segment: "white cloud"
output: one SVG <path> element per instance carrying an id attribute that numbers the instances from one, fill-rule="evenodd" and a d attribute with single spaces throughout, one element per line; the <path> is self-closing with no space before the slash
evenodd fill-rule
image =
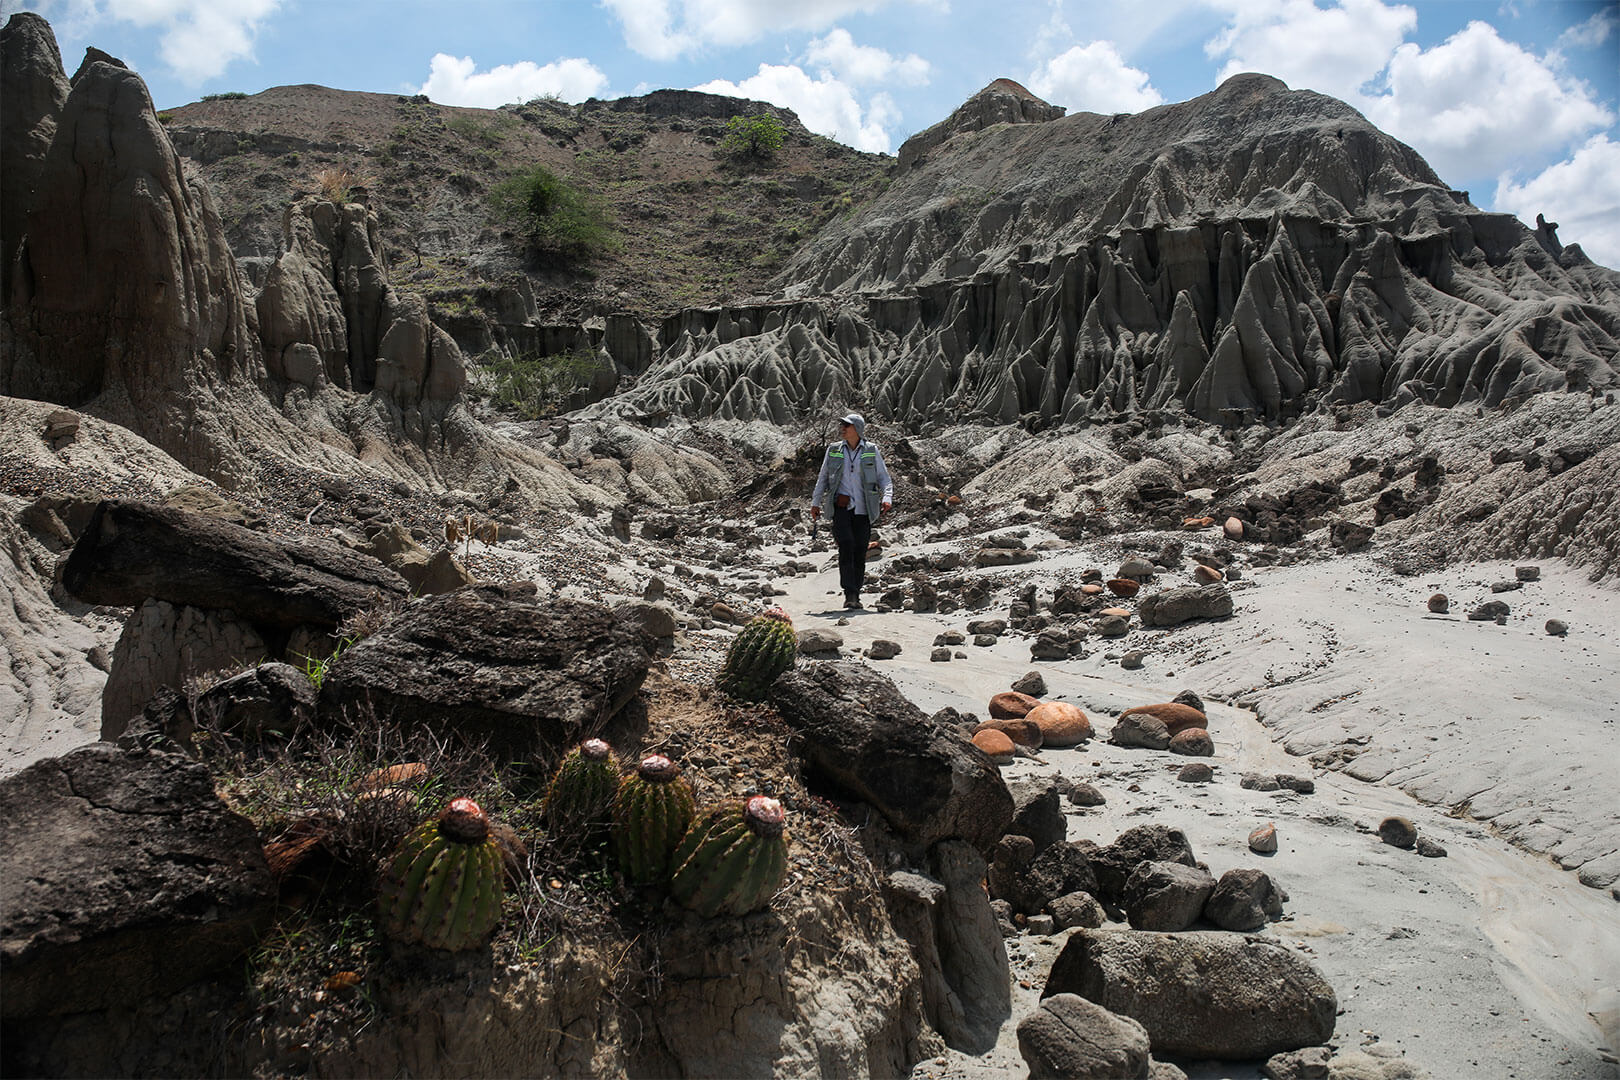
<path id="1" fill-rule="evenodd" d="M 1374 124 L 1415 147 L 1443 178 L 1455 183 L 1483 175 L 1495 175 L 1519 163 L 1559 151 L 1614 121 L 1613 116 L 1584 83 L 1560 76 L 1556 53 L 1542 59 L 1501 36 L 1494 27 L 1477 20 L 1439 44 L 1427 49 L 1405 39 L 1418 25 L 1413 8 L 1372 0 L 1342 0 L 1320 8 L 1315 0 L 1212 0 L 1231 17 L 1228 25 L 1205 45 L 1207 55 L 1222 62 L 1221 79 L 1248 69 L 1273 75 L 1294 86 L 1332 94 L 1359 108 Z M 1588 37 L 1603 32 L 1589 19 Z"/>
<path id="2" fill-rule="evenodd" d="M 1150 85 L 1148 73 L 1127 65 L 1111 42 L 1095 41 L 1084 45 L 1075 45 L 1039 66 L 1029 79 L 1030 87 L 1039 96 L 1072 110 L 1106 113 L 1137 112 L 1163 103 L 1163 96 Z"/>
<path id="3" fill-rule="evenodd" d="M 826 35 L 809 43 L 806 59 L 811 64 L 831 71 L 842 81 L 858 84 L 893 82 L 909 85 L 927 85 L 930 74 L 930 63 L 914 53 L 899 58 L 880 48 L 856 44 L 849 32 L 841 28 L 835 28 Z"/>
<path id="4" fill-rule="evenodd" d="M 1586 20 L 1567 29 L 1560 36 L 1557 43 L 1558 48 L 1596 48 L 1606 42 L 1610 36 L 1620 30 L 1620 9 L 1607 7 L 1597 11 Z"/>
<path id="5" fill-rule="evenodd" d="M 51 22 L 63 36 L 88 37 L 104 22 L 128 22 L 145 29 L 156 29 L 161 33 L 160 54 L 167 67 L 181 80 L 194 86 L 220 75 L 233 61 L 252 58 L 254 39 L 261 23 L 279 9 L 282 0 L 38 0 L 26 4 L 7 1 L 0 9 L 5 15 L 25 7 L 37 11 Z"/>
<path id="6" fill-rule="evenodd" d="M 1403 5 L 1389 6 L 1377 0 L 1344 0 L 1331 8 L 1321 9 L 1311 0 L 1216 0 L 1215 7 L 1228 11 L 1232 21 L 1204 47 L 1212 61 L 1225 57 L 1217 79 L 1222 80 L 1250 70 L 1273 75 L 1296 89 L 1307 88 L 1353 101 L 1360 89 L 1383 71 L 1394 51 L 1417 24 L 1416 11 Z"/>
<path id="7" fill-rule="evenodd" d="M 797 65 L 777 65 L 761 64 L 756 74 L 739 82 L 716 80 L 694 87 L 696 91 L 761 100 L 794 110 L 807 129 L 870 152 L 891 152 L 892 139 L 888 129 L 900 116 L 888 95 L 876 94 L 864 110 L 850 87 L 824 70 L 814 79 Z"/>
<path id="8" fill-rule="evenodd" d="M 527 101 L 537 97 L 554 95 L 573 104 L 596 95 L 607 85 L 608 77 L 587 59 L 567 58 L 540 66 L 528 61 L 496 66 L 484 72 L 477 72 L 475 61 L 470 57 L 458 58 L 439 52 L 432 58 L 429 78 L 418 90 L 440 104 L 492 108 L 509 103 Z"/>
<path id="9" fill-rule="evenodd" d="M 1559 225 L 1558 239 L 1565 244 L 1579 243 L 1590 258 L 1606 266 L 1620 268 L 1620 143 L 1613 142 L 1603 133 L 1589 140 L 1568 159 L 1552 166 L 1520 185 L 1510 173 L 1500 176 L 1493 206 L 1499 210 L 1514 213 L 1531 228 L 1538 213 Z"/>
<path id="10" fill-rule="evenodd" d="M 791 30 L 820 30 L 855 12 L 873 12 L 898 0 L 772 0 L 600 0 L 620 21 L 627 45 L 642 56 L 667 61 L 711 46 L 727 47 L 750 43 L 769 33 Z M 909 0 L 914 3 L 937 4 L 937 0 Z"/>
<path id="11" fill-rule="evenodd" d="M 1407 42 L 1396 49 L 1389 63 L 1384 92 L 1357 102 L 1374 123 L 1416 147 L 1444 178 L 1497 173 L 1516 160 L 1561 149 L 1614 121 L 1614 116 L 1579 82 L 1560 78 L 1542 59 L 1501 38 L 1492 26 L 1475 21 L 1444 42 L 1427 50 Z"/>

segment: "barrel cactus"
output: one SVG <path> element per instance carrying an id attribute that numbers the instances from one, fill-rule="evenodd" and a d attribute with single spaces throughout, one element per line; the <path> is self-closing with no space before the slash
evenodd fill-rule
<path id="1" fill-rule="evenodd" d="M 607 742 L 590 738 L 566 755 L 553 777 L 543 803 L 543 812 L 555 835 L 577 834 L 610 821 L 613 801 L 621 778 L 621 769 Z"/>
<path id="2" fill-rule="evenodd" d="M 693 790 L 673 761 L 661 755 L 653 755 L 643 759 L 620 783 L 613 805 L 614 846 L 621 867 L 628 879 L 637 884 L 646 884 L 665 879 L 672 868 L 672 857 L 694 816 L 695 804 Z"/>
<path id="3" fill-rule="evenodd" d="M 772 682 L 793 665 L 797 649 L 797 638 L 788 613 L 780 607 L 772 607 L 750 621 L 731 644 L 721 670 L 716 679 L 716 688 L 732 696 L 747 701 L 761 701 Z"/>
<path id="4" fill-rule="evenodd" d="M 488 937 L 499 921 L 504 892 L 502 858 L 487 815 L 471 798 L 456 798 L 439 815 L 416 828 L 397 847 L 384 874 L 380 892 L 380 921 L 385 934 L 397 940 L 455 952 L 476 948 Z"/>
<path id="5" fill-rule="evenodd" d="M 739 916 L 763 909 L 784 881 L 787 863 L 787 838 L 783 827 L 784 811 L 779 800 L 756 795 L 746 801 L 732 799 L 720 803 L 692 825 L 676 853 L 671 889 L 676 900 L 707 918 L 722 914 Z"/>

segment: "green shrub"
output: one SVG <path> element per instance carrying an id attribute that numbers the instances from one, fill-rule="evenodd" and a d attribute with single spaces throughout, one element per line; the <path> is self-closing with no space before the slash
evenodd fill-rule
<path id="1" fill-rule="evenodd" d="M 564 263 L 585 261 L 617 249 L 617 241 L 605 207 L 598 199 L 540 165 L 500 182 L 489 191 L 489 202 L 498 218 L 524 237 L 538 256 Z"/>
<path id="2" fill-rule="evenodd" d="M 599 358 L 588 349 L 577 349 L 571 352 L 541 357 L 495 357 L 485 363 L 483 369 L 490 386 L 491 404 L 516 412 L 522 419 L 533 420 L 555 414 L 570 394 L 590 383 L 602 366 Z"/>
<path id="3" fill-rule="evenodd" d="M 721 143 L 722 149 L 731 156 L 741 159 L 763 161 L 772 160 L 784 144 L 786 133 L 785 125 L 777 118 L 769 114 L 758 114 L 748 117 L 734 116 L 729 119 Z"/>
<path id="4" fill-rule="evenodd" d="M 245 99 L 249 96 L 246 92 L 236 91 L 225 92 L 203 95 L 201 101 L 206 102 L 224 100 L 238 100 Z"/>

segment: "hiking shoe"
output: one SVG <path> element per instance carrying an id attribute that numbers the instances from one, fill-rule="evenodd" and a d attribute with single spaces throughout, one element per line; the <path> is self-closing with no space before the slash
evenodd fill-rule
<path id="1" fill-rule="evenodd" d="M 858 593 L 845 593 L 845 609 L 861 609 L 861 604 Z"/>

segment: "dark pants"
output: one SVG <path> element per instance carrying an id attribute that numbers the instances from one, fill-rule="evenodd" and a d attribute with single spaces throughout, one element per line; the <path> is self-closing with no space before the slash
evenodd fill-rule
<path id="1" fill-rule="evenodd" d="M 859 593 L 864 585 L 867 550 L 871 532 L 870 518 L 866 515 L 854 515 L 848 508 L 834 508 L 832 530 L 839 553 L 839 566 L 841 587 L 846 595 Z"/>

